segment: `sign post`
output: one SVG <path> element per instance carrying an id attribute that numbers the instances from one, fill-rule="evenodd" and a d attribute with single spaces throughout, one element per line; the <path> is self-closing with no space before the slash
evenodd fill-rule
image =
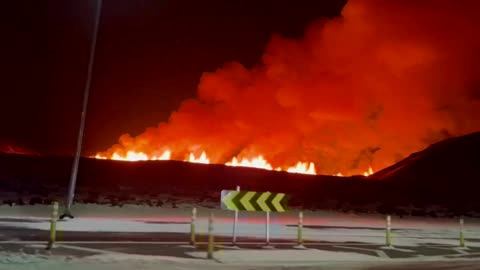
<path id="1" fill-rule="evenodd" d="M 236 243 L 237 233 L 238 219 L 239 211 L 237 210 L 235 210 L 234 222 L 233 231 L 233 238 L 232 243 L 235 247 Z M 237 192 L 241 191 L 240 190 L 240 186 L 237 186 L 236 189 Z"/>
<path id="2" fill-rule="evenodd" d="M 269 227 L 270 221 L 270 212 L 266 212 L 266 228 L 265 235 L 266 233 L 265 239 L 266 237 L 266 242 L 265 246 L 262 247 L 265 249 L 273 249 L 273 246 L 270 245 L 270 225 Z"/>
<path id="3" fill-rule="evenodd" d="M 236 190 L 222 190 L 221 195 L 221 208 L 234 211 L 238 214 L 238 211 L 266 212 L 266 229 L 265 233 L 266 241 L 266 246 L 263 248 L 273 248 L 270 245 L 270 212 L 284 212 L 288 211 L 287 207 L 288 197 L 285 193 L 257 192 L 253 191 L 240 191 L 238 186 Z M 234 244 L 236 240 L 236 229 L 238 216 L 236 216 L 234 223 Z"/>
<path id="4" fill-rule="evenodd" d="M 266 245 L 269 245 L 270 239 L 269 240 L 270 236 L 269 224 L 270 222 L 270 212 L 266 212 Z"/>

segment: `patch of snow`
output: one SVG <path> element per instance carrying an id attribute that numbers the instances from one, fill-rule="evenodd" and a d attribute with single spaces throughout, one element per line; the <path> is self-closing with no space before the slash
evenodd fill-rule
<path id="1" fill-rule="evenodd" d="M 129 254 L 105 254 L 97 255 L 81 258 L 72 258 L 64 256 L 29 255 L 21 253 L 12 253 L 0 252 L 0 270 L 63 270 L 67 269 L 72 270 L 124 270 L 137 269 L 154 270 L 163 269 L 167 266 L 192 265 L 204 265 L 213 264 L 214 262 L 204 260 L 180 258 L 175 257 L 161 256 L 127 255 Z M 170 269 L 176 269 L 173 267 Z"/>
<path id="2" fill-rule="evenodd" d="M 331 251 L 307 249 L 308 250 L 226 250 L 222 250 L 214 253 L 215 259 L 221 262 L 226 263 L 247 264 L 251 262 L 261 262 L 265 263 L 270 262 L 274 262 L 280 264 L 284 263 L 301 262 L 324 261 L 376 261 L 385 260 L 382 258 L 374 257 L 352 252 L 337 252 Z M 195 251 L 186 253 L 189 255 L 196 258 L 205 258 L 206 254 L 205 252 Z"/>

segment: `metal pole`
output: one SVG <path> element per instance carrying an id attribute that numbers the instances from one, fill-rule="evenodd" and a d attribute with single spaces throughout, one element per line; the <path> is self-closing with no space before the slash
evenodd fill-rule
<path id="1" fill-rule="evenodd" d="M 234 222 L 233 231 L 233 237 L 232 244 L 235 245 L 236 243 L 237 234 L 238 218 L 239 213 L 238 210 L 235 210 Z M 240 186 L 237 186 L 236 189 L 236 191 L 240 191 Z"/>
<path id="2" fill-rule="evenodd" d="M 269 227 L 270 221 L 270 213 L 268 210 L 266 213 L 266 228 L 265 232 L 266 244 L 263 248 L 267 249 L 271 249 L 273 248 L 270 244 L 270 225 Z M 266 192 L 269 193 L 269 191 Z"/>
<path id="3" fill-rule="evenodd" d="M 270 245 L 270 229 L 269 225 L 270 221 L 270 212 L 266 212 L 266 245 L 262 247 L 265 249 L 274 249 L 274 247 Z"/>
<path id="4" fill-rule="evenodd" d="M 97 4 L 95 18 L 93 34 L 89 58 L 89 62 L 88 66 L 86 83 L 84 93 L 82 111 L 81 115 L 80 126 L 78 135 L 76 148 L 69 185 L 67 201 L 65 211 L 60 217 L 60 219 L 67 217 L 73 218 L 73 215 L 71 213 L 71 207 L 73 203 L 75 191 L 78 169 L 82 146 L 85 124 L 86 113 L 91 82 L 93 66 L 97 37 L 100 18 L 102 6 L 102 0 L 97 0 Z"/>
<path id="5" fill-rule="evenodd" d="M 270 242 L 270 229 L 269 225 L 270 221 L 270 212 L 266 212 L 266 245 L 269 246 Z"/>
<path id="6" fill-rule="evenodd" d="M 54 201 L 53 203 L 51 219 L 50 224 L 50 237 L 46 249 L 49 250 L 52 248 L 56 240 L 56 223 L 58 216 L 58 202 Z"/>

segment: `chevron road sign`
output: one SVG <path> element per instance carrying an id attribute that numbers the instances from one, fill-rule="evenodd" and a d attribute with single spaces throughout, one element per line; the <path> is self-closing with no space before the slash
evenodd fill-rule
<path id="1" fill-rule="evenodd" d="M 288 211 L 287 206 L 288 196 L 283 193 L 257 192 L 253 191 L 244 191 L 226 190 L 222 190 L 221 195 L 221 208 L 223 209 L 243 211 L 275 212 L 284 212 Z"/>

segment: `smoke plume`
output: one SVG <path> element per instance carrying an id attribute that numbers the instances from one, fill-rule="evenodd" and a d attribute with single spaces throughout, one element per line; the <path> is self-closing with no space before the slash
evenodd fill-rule
<path id="1" fill-rule="evenodd" d="M 351 0 L 345 6 L 340 17 L 330 20 L 322 19 L 307 28 L 303 40 L 293 40 L 274 35 L 269 43 L 259 64 L 251 70 L 238 63 L 228 63 L 214 72 L 203 74 L 198 89 L 198 98 L 184 101 L 177 111 L 173 112 L 168 122 L 149 128 L 140 136 L 122 135 L 117 145 L 112 146 L 106 153 L 134 150 L 151 154 L 160 153 L 166 149 L 172 150 L 172 158 L 183 159 L 186 153 L 205 151 L 213 162 L 225 163 L 234 156 L 243 157 L 260 154 L 272 163 L 273 167 L 294 164 L 298 161 L 314 161 L 319 173 L 359 173 L 372 164 L 374 169 L 381 169 L 432 143 L 445 138 L 480 130 L 480 81 L 479 77 L 480 44 L 478 12 L 480 1 L 421 0 Z"/>

